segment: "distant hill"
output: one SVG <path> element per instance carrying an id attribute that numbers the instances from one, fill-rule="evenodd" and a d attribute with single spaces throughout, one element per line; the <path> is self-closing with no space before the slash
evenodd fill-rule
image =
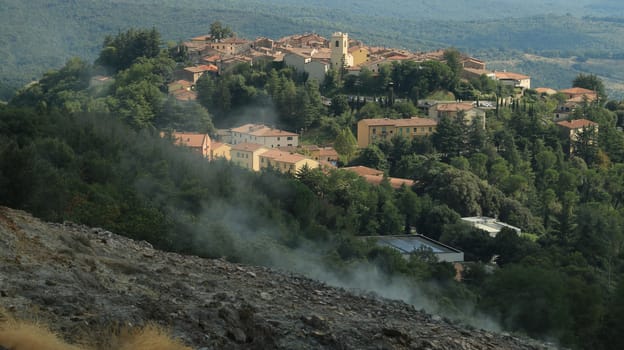
<path id="1" fill-rule="evenodd" d="M 514 50 L 559 57 L 586 56 L 601 58 L 624 58 L 624 4 L 614 1 L 597 1 L 581 0 L 573 2 L 561 0 L 540 1 L 484 0 L 468 2 L 460 0 L 444 1 L 424 0 L 417 3 L 405 0 L 394 1 L 391 6 L 374 1 L 280 0 L 258 1 L 231 0 L 227 2 L 182 0 L 86 0 L 82 1 L 36 0 L 25 2 L 14 0 L 3 0 L 0 16 L 0 100 L 9 96 L 13 90 L 31 80 L 39 78 L 46 70 L 62 66 L 69 57 L 78 56 L 91 60 L 95 58 L 105 35 L 134 27 L 154 27 L 161 32 L 164 39 L 176 41 L 208 32 L 210 23 L 219 20 L 229 25 L 242 37 L 266 36 L 275 38 L 294 33 L 311 32 L 328 35 L 337 30 L 349 32 L 353 36 L 375 45 L 402 47 L 414 50 L 427 50 L 453 46 L 470 53 L 486 52 L 487 56 L 497 59 L 504 57 Z"/>

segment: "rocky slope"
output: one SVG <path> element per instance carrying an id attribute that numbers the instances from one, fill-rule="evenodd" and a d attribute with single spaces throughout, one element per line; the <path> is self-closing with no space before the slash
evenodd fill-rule
<path id="1" fill-rule="evenodd" d="M 543 349 L 544 345 L 507 335 L 496 334 L 459 325 L 436 316 L 428 315 L 400 302 L 359 295 L 309 279 L 260 267 L 254 267 L 157 251 L 145 242 L 137 242 L 100 229 L 70 224 L 55 224 L 42 222 L 23 212 L 0 207 L 0 306 L 17 317 L 38 319 L 46 322 L 70 342 L 87 339 L 97 343 L 103 329 L 110 329 L 111 325 L 140 325 L 153 321 L 168 327 L 189 346 L 200 349 L 520 349 Z"/>

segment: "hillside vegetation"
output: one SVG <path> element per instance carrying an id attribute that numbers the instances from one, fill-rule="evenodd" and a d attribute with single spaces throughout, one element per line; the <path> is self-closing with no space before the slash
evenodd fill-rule
<path id="1" fill-rule="evenodd" d="M 607 100 L 602 82 L 594 75 L 580 75 L 569 83 L 596 91 L 599 98 L 580 102 L 570 117 L 589 119 L 582 134 L 571 141 L 552 120 L 554 109 L 567 98 L 560 94 L 545 97 L 530 89 L 520 93 L 483 76 L 468 82 L 460 80 L 459 51 L 445 50 L 445 61 L 403 62 L 385 66 L 376 75 L 363 71 L 356 82 L 331 71 L 321 84 L 306 81 L 302 75 L 278 62 L 254 65 L 240 64 L 219 75 L 204 74 L 197 82 L 198 103 L 176 100 L 163 93 L 174 69 L 185 65 L 175 50 L 159 49 L 159 32 L 153 29 L 131 29 L 109 37 L 95 64 L 74 57 L 60 69 L 51 71 L 0 108 L 0 203 L 55 222 L 69 221 L 103 228 L 173 252 L 286 269 L 339 286 L 373 292 L 482 327 L 513 331 L 578 349 L 622 348 L 620 314 L 624 301 L 624 135 L 618 128 L 624 120 L 624 103 Z M 235 126 L 243 115 L 260 118 L 261 113 L 268 113 L 278 128 L 304 130 L 307 137 L 334 143 L 343 163 L 378 168 L 389 176 L 413 180 L 413 186 L 394 187 L 385 179 L 377 186 L 344 169 L 303 169 L 291 175 L 273 171 L 251 172 L 222 159 L 209 161 L 185 148 L 174 146 L 166 131 L 174 129 L 213 133 L 214 125 Z M 367 118 L 405 118 L 420 114 L 414 103 L 433 95 L 468 100 L 485 95 L 494 102 L 483 120 L 466 121 L 463 114 L 441 118 L 432 135 L 422 137 L 385 139 L 358 150 L 353 136 L 358 121 Z M 228 323 L 233 330 L 215 341 L 244 342 L 249 334 L 259 341 L 273 341 L 273 333 L 262 333 L 267 323 L 293 335 L 309 321 L 307 315 L 275 325 L 262 317 L 257 325 L 244 301 L 268 302 L 274 292 L 279 300 L 293 290 L 306 296 L 289 304 L 307 307 L 324 293 L 312 282 L 287 290 L 278 282 L 239 288 L 246 296 L 219 314 L 190 314 Z M 368 236 L 405 234 L 415 231 L 465 252 L 465 269 L 460 282 L 453 264 L 439 261 L 429 250 L 415 251 L 406 258 L 394 249 L 379 246 Z M 491 216 L 522 229 L 523 236 L 508 228 L 493 236 L 462 221 L 461 216 Z M 126 275 L 137 275 L 137 264 L 126 264 L 118 256 L 91 263 L 92 273 L 115 269 Z M 157 308 L 163 303 L 150 294 L 135 301 L 161 317 L 199 324 L 192 318 Z M 94 244 L 82 237 L 62 244 L 60 261 L 91 252 Z M 227 270 L 246 281 L 254 277 L 242 269 L 214 264 L 220 276 Z M 323 330 L 335 328 L 327 323 L 311 321 L 322 326 L 320 341 L 334 342 L 341 336 Z M 111 75 L 110 83 L 91 85 L 91 77 L 107 68 Z M 418 326 L 409 331 L 389 327 L 392 338 L 411 339 Z M 373 101 L 347 99 L 354 90 L 383 98 Z M 169 255 L 175 263 L 210 264 L 197 258 Z M 36 240 L 4 244 L 30 252 Z M 43 301 L 65 308 L 73 299 L 54 298 Z M 342 320 L 352 320 L 350 310 L 334 310 Z M 61 285 L 73 286 L 85 274 L 77 274 Z M 131 256 L 145 263 L 152 258 L 149 252 Z M 143 285 L 160 288 L 160 282 L 145 277 Z M 324 105 L 320 93 L 333 99 L 331 106 Z M 350 323 L 339 331 L 348 333 L 357 328 Z M 269 288 L 271 292 L 263 297 L 255 288 Z M 40 291 L 27 279 L 26 290 Z M 209 287 L 223 283 L 210 276 Z M 186 293 L 196 286 L 175 287 Z M 79 301 L 90 304 L 91 293 Z M 229 297 L 215 295 L 219 304 Z M 370 311 L 368 300 L 360 306 Z M 388 91 L 390 78 L 396 86 Z M 102 277 L 94 285 L 110 280 Z"/>
<path id="2" fill-rule="evenodd" d="M 51 67 L 58 68 L 70 57 L 77 56 L 90 60 L 95 57 L 104 35 L 131 27 L 154 27 L 162 33 L 164 39 L 176 41 L 208 32 L 209 23 L 218 20 L 229 24 L 241 36 L 249 37 L 264 36 L 276 38 L 294 33 L 315 31 L 326 36 L 336 30 L 348 32 L 372 45 L 403 47 L 415 50 L 425 50 L 454 46 L 466 51 L 486 50 L 496 58 L 507 54 L 507 50 L 519 50 L 565 57 L 574 55 L 606 58 L 622 56 L 623 39 L 622 6 L 619 2 L 603 1 L 548 1 L 483 1 L 473 2 L 457 1 L 449 2 L 423 1 L 417 4 L 407 1 L 400 1 L 385 7 L 374 1 L 355 2 L 303 1 L 174 1 L 160 0 L 124 1 L 81 1 L 77 2 L 33 0 L 27 4 L 16 0 L 5 0 L 0 15 L 0 56 L 4 63 L 0 68 L 0 97 L 6 99 L 14 89 L 39 76 Z M 561 78 L 556 85 L 562 85 L 565 80 Z"/>

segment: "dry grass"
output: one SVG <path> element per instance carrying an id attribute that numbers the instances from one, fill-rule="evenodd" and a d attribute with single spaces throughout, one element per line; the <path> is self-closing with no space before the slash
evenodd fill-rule
<path id="1" fill-rule="evenodd" d="M 7 349 L 16 350 L 80 350 L 81 348 L 70 345 L 62 341 L 53 333 L 44 326 L 27 322 L 19 321 L 9 318 L 0 325 L 0 345 Z"/>
<path id="2" fill-rule="evenodd" d="M 112 349 L 123 350 L 193 350 L 189 347 L 186 347 L 179 341 L 172 338 L 169 332 L 159 326 L 150 324 L 142 328 L 125 328 L 118 332 L 107 332 L 106 340 L 98 339 L 85 340 L 84 344 L 99 344 L 99 346 L 92 346 L 88 345 L 80 346 L 72 345 L 65 342 L 43 325 L 31 322 L 15 320 L 0 310 L 0 348 L 15 350 L 108 350 Z"/>
<path id="3" fill-rule="evenodd" d="M 121 350 L 192 350 L 192 349 L 183 345 L 180 341 L 173 339 L 169 333 L 161 327 L 156 325 L 150 324 L 140 329 L 122 330 L 121 334 L 118 339 L 119 343 L 119 346 L 114 348 Z"/>

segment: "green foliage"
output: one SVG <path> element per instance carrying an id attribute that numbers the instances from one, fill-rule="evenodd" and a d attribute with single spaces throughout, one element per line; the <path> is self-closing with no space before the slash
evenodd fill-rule
<path id="1" fill-rule="evenodd" d="M 567 296 L 568 290 L 566 286 L 567 280 L 566 276 L 555 270 L 537 267 L 510 266 L 498 271 L 485 283 L 480 306 L 495 313 L 506 328 L 524 331 L 531 337 L 554 337 L 567 341 L 572 335 L 569 330 L 573 319 L 571 315 L 573 306 Z"/>
<path id="2" fill-rule="evenodd" d="M 459 156 L 464 147 L 463 119 L 455 118 L 442 118 L 439 122 L 433 135 L 432 140 L 434 147 L 447 157 L 449 158 Z"/>
<path id="3" fill-rule="evenodd" d="M 348 163 L 355 154 L 357 150 L 357 141 L 351 130 L 347 128 L 343 128 L 339 133 L 334 142 L 334 147 L 338 153 L 340 155 L 344 158 L 344 162 Z"/>
<path id="4" fill-rule="evenodd" d="M 231 37 L 233 36 L 233 32 L 229 26 L 224 26 L 221 22 L 217 21 L 214 22 L 210 24 L 210 34 L 213 40 L 219 41 L 226 38 Z"/>
<path id="5" fill-rule="evenodd" d="M 386 157 L 379 147 L 373 144 L 364 149 L 360 150 L 359 154 L 349 165 L 360 165 L 375 169 L 382 170 L 387 170 L 388 168 Z"/>
<path id="6" fill-rule="evenodd" d="M 142 57 L 149 58 L 153 58 L 158 56 L 160 52 L 160 34 L 154 27 L 150 30 L 142 30 L 130 29 L 115 36 L 106 36 L 103 43 L 103 48 L 95 64 L 102 65 L 111 69 L 116 72 L 128 68 L 134 63 L 136 59 Z"/>

